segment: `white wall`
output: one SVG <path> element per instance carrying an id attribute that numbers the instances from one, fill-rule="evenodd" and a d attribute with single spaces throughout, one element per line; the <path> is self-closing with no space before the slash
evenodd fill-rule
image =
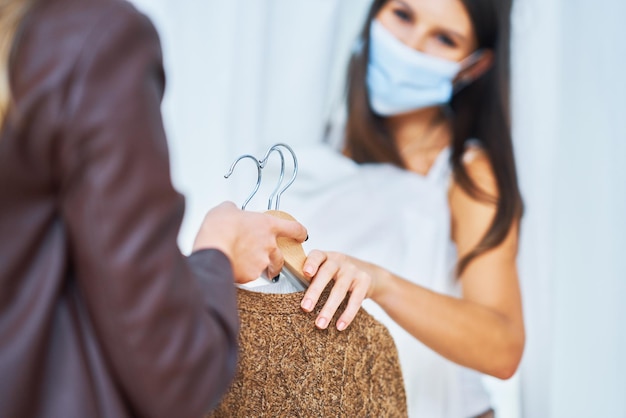
<path id="1" fill-rule="evenodd" d="M 519 267 L 523 296 L 527 335 L 526 347 L 521 369 L 523 417 L 550 418 L 552 361 L 550 354 L 553 350 L 554 312 L 554 259 L 553 252 L 555 247 L 553 215 L 554 211 L 555 163 L 559 155 L 556 139 L 559 135 L 560 82 L 562 65 L 559 53 L 562 33 L 559 1 L 523 0 L 515 5 L 513 31 L 512 35 L 514 136 L 520 181 L 525 204 L 525 212 L 521 233 Z"/>
<path id="2" fill-rule="evenodd" d="M 250 176 L 245 163 L 230 180 L 224 180 L 223 176 L 234 158 L 244 153 L 258 153 L 277 141 L 293 144 L 316 141 L 320 138 L 331 103 L 339 92 L 343 77 L 345 63 L 356 31 L 363 19 L 369 0 L 186 0 L 182 1 L 158 0 L 134 0 L 135 4 L 153 19 L 162 37 L 168 81 L 164 112 L 170 143 L 175 184 L 187 196 L 187 211 L 180 238 L 180 246 L 186 251 L 190 250 L 195 232 L 207 208 L 225 199 L 242 202 L 249 188 Z"/>
<path id="3" fill-rule="evenodd" d="M 623 322 L 626 318 L 626 265 L 622 251 L 626 250 L 626 168 L 622 161 L 626 152 L 626 83 L 624 77 L 626 62 L 626 27 L 622 22 L 626 12 L 626 2 L 606 0 L 591 2 L 556 0 L 525 0 L 518 3 L 515 48 L 516 141 L 522 186 L 527 206 L 520 259 L 528 332 L 528 342 L 522 370 L 524 417 L 626 417 L 626 326 Z"/>
<path id="4" fill-rule="evenodd" d="M 563 21 L 562 56 L 562 108 L 559 117 L 560 134 L 558 144 L 561 155 L 555 165 L 554 219 L 555 223 L 555 303 L 552 393 L 554 397 L 551 411 L 554 416 L 585 416 L 626 417 L 626 302 L 626 265 L 622 252 L 626 250 L 626 166 L 623 161 L 626 153 L 626 82 L 624 77 L 626 62 L 626 27 L 622 19 L 626 14 L 626 2 L 599 1 L 595 2 L 570 2 L 562 5 Z"/>

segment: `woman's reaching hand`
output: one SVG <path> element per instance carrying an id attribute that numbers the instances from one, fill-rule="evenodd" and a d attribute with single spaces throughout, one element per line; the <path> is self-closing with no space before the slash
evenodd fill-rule
<path id="1" fill-rule="evenodd" d="M 315 324 L 319 329 L 326 329 L 343 300 L 349 295 L 349 299 L 346 308 L 337 321 L 337 329 L 341 331 L 347 328 L 355 317 L 364 299 L 370 297 L 374 282 L 373 276 L 362 268 L 359 262 L 344 254 L 333 252 L 324 252 L 317 250 L 313 250 L 309 254 L 303 268 L 304 275 L 311 279 L 311 283 L 302 300 L 301 305 L 304 310 L 308 312 L 312 311 L 318 301 L 321 294 L 331 280 L 335 281 L 327 301 L 317 317 Z"/>

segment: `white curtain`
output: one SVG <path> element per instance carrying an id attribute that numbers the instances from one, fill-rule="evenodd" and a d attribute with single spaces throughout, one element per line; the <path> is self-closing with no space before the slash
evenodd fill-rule
<path id="1" fill-rule="evenodd" d="M 626 3 L 619 0 L 582 1 L 552 0 L 527 0 L 517 3 L 515 32 L 515 135 L 521 182 L 526 204 L 520 261 L 528 336 L 522 371 L 523 417 L 626 417 L 626 288 L 626 265 L 622 251 L 626 250 L 626 166 L 623 162 L 626 151 L 626 82 L 624 76 L 626 61 L 626 26 L 622 23 L 626 12 Z"/>
<path id="2" fill-rule="evenodd" d="M 626 3 L 621 0 L 574 1 L 570 0 L 515 0 L 513 39 L 514 132 L 521 184 L 526 204 L 519 261 L 527 327 L 527 346 L 519 375 L 507 382 L 489 381 L 500 418 L 626 417 L 626 302 L 626 257 L 620 253 L 626 249 L 626 167 L 621 161 L 626 155 L 626 47 Z M 180 238 L 181 249 L 188 252 L 205 210 L 227 198 L 241 203 L 249 188 L 254 171 L 243 166 L 232 180 L 222 178 L 233 159 L 243 153 L 258 153 L 274 142 L 302 143 L 320 140 L 326 118 L 341 96 L 346 60 L 371 0 L 134 0 L 154 21 L 162 37 L 168 82 L 164 113 L 170 144 L 174 182 L 187 198 L 187 210 Z"/>
<path id="3" fill-rule="evenodd" d="M 189 251 L 196 230 L 207 208 L 225 199 L 242 203 L 253 179 L 252 169 L 244 161 L 230 180 L 223 178 L 233 159 L 244 153 L 260 154 L 270 144 L 281 142 L 293 144 L 317 141 L 322 136 L 323 124 L 340 93 L 345 64 L 356 32 L 364 17 L 369 0 L 182 0 L 134 0 L 135 4 L 153 19 L 162 37 L 168 81 L 164 111 L 170 144 L 175 184 L 187 196 L 187 211 L 179 241 L 182 249 Z"/>

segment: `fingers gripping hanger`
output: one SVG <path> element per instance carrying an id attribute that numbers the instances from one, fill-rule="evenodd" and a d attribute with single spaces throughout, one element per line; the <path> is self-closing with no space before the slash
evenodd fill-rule
<path id="1" fill-rule="evenodd" d="M 243 211 L 249 202 L 258 191 L 262 179 L 262 175 L 261 171 L 267 166 L 271 154 L 275 152 L 279 154 L 281 165 L 279 178 L 276 186 L 268 199 L 268 210 L 264 213 L 283 219 L 292 221 L 296 220 L 293 216 L 283 211 L 279 210 L 281 196 L 293 183 L 297 177 L 298 169 L 298 163 L 296 155 L 292 148 L 283 143 L 277 143 L 269 148 L 261 160 L 257 160 L 255 157 L 248 154 L 241 156 L 235 160 L 225 178 L 228 178 L 232 173 L 237 163 L 244 158 L 250 158 L 254 160 L 257 166 L 257 182 L 252 192 L 248 197 L 242 206 Z M 301 244 L 296 240 L 286 237 L 278 237 L 277 242 L 278 246 L 283 254 L 285 265 L 281 271 L 281 275 L 291 282 L 297 290 L 304 290 L 309 286 L 310 282 L 304 275 L 302 271 L 306 256 Z M 289 181 L 283 186 L 285 171 L 285 158 L 283 153 L 280 148 L 284 148 L 291 154 L 293 161 L 293 174 Z M 271 208 L 274 203 L 274 209 Z"/>

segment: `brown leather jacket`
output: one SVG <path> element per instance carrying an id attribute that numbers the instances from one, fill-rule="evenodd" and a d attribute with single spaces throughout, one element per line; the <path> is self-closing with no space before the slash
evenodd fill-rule
<path id="1" fill-rule="evenodd" d="M 230 261 L 218 250 L 205 250 L 186 257 L 181 254 L 176 243 L 185 203 L 171 185 L 166 140 L 159 110 L 165 84 L 159 40 L 151 22 L 123 0 L 42 0 L 24 24 L 12 65 L 12 86 L 15 102 L 0 135 L 0 417 L 90 418 L 95 417 L 200 417 L 217 403 L 233 376 L 236 360 L 238 325 L 235 291 Z"/>

